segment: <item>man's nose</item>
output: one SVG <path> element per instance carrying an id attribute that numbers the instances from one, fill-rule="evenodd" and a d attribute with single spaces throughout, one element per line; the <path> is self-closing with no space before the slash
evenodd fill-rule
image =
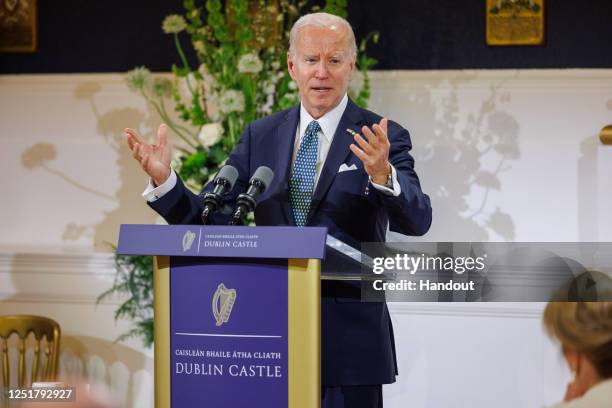
<path id="1" fill-rule="evenodd" d="M 319 79 L 325 78 L 327 77 L 329 73 L 326 61 L 322 60 L 320 60 L 317 65 L 316 68 L 315 76 Z"/>

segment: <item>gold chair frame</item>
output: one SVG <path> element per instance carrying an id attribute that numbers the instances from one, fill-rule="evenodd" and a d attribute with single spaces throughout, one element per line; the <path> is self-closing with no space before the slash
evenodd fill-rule
<path id="1" fill-rule="evenodd" d="M 26 340 L 30 333 L 34 333 L 36 344 L 34 348 L 34 355 L 32 359 L 31 382 L 35 382 L 38 377 L 40 367 L 41 347 L 42 336 L 46 337 L 46 345 L 44 349 L 44 362 L 41 374 L 41 381 L 54 381 L 57 375 L 59 356 L 59 347 L 61 332 L 59 324 L 53 320 L 45 317 L 29 315 L 6 315 L 0 317 L 0 339 L 2 342 L 2 368 L 3 388 L 9 387 L 10 378 L 8 352 L 8 338 L 15 332 L 19 338 L 18 381 L 18 387 L 23 388 L 25 380 L 25 364 Z"/>

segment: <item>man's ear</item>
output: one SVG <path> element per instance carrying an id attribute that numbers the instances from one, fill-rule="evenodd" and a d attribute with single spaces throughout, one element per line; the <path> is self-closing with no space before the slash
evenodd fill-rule
<path id="1" fill-rule="evenodd" d="M 288 71 L 292 79 L 294 80 L 296 79 L 294 70 L 295 66 L 295 65 L 290 53 L 288 51 L 287 56 L 287 65 Z"/>

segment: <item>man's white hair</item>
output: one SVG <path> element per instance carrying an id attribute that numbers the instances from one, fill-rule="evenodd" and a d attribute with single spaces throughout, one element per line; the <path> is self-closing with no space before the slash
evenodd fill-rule
<path id="1" fill-rule="evenodd" d="M 349 54 L 350 58 L 354 60 L 357 54 L 357 49 L 355 37 L 352 27 L 346 20 L 338 16 L 323 12 L 307 14 L 299 18 L 294 24 L 290 32 L 289 54 L 295 59 L 295 44 L 299 30 L 307 26 L 312 26 L 328 28 L 342 26 L 346 28 Z"/>

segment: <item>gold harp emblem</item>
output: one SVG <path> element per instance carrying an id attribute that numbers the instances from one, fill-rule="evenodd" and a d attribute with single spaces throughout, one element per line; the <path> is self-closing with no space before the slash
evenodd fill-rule
<path id="1" fill-rule="evenodd" d="M 220 282 L 212 298 L 212 309 L 214 317 L 216 321 L 216 326 L 220 326 L 224 323 L 228 323 L 237 295 L 236 289 L 227 289 L 224 284 Z"/>

